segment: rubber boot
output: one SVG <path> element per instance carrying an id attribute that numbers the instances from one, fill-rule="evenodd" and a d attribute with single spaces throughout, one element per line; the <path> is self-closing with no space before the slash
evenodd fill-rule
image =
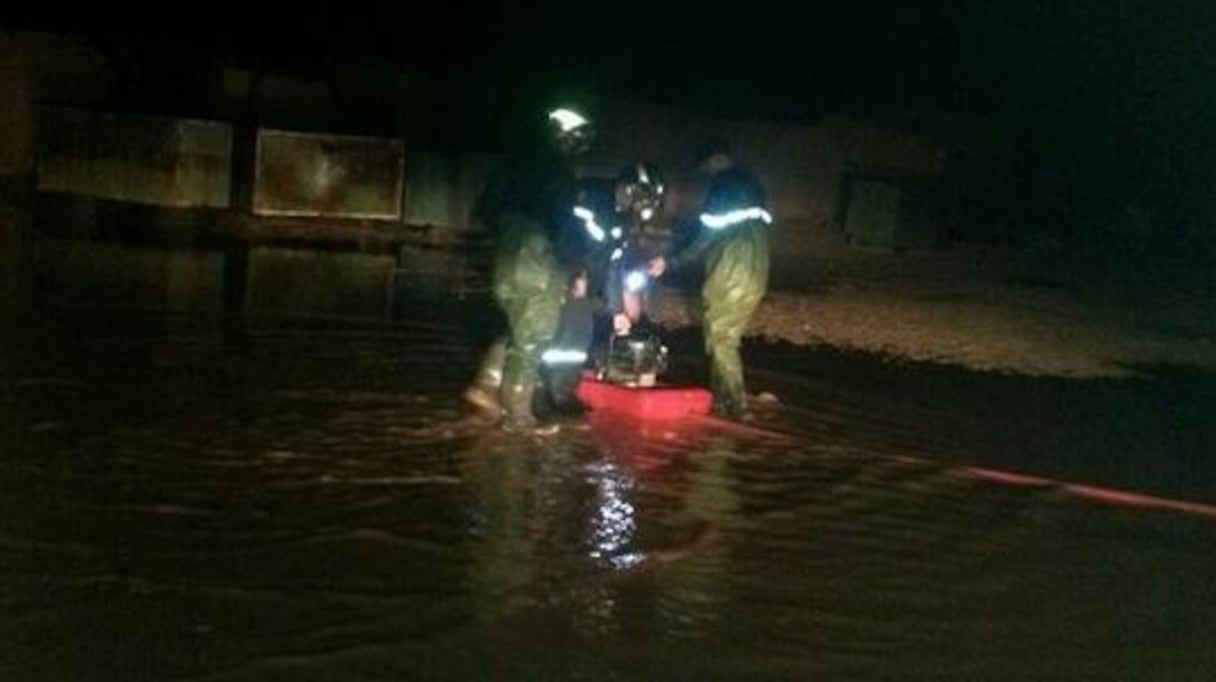
<path id="1" fill-rule="evenodd" d="M 584 416 L 586 411 L 576 395 L 576 390 L 582 374 L 582 365 L 554 368 L 547 373 L 547 390 L 549 394 L 549 403 L 558 417 L 565 418 L 576 418 Z"/>
<path id="2" fill-rule="evenodd" d="M 525 349 L 513 347 L 508 349 L 504 368 L 500 399 L 503 409 L 503 429 L 508 432 L 545 434 L 557 431 L 556 425 L 542 424 L 534 417 L 532 409 L 538 374 L 537 346 Z"/>
<path id="3" fill-rule="evenodd" d="M 500 337 L 494 341 L 484 355 L 473 384 L 466 389 L 463 396 L 466 403 L 487 417 L 496 421 L 502 418 L 503 408 L 499 398 L 507 352 L 507 337 Z"/>

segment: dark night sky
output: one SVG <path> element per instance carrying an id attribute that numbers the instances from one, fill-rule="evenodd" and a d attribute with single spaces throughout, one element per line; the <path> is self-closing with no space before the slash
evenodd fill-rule
<path id="1" fill-rule="evenodd" d="M 103 2 L 76 11 L 47 3 L 7 10 L 10 25 L 39 25 L 137 40 L 160 47 L 190 45 L 212 52 L 287 64 L 318 65 L 333 60 L 357 59 L 385 64 L 418 63 L 430 68 L 477 69 L 511 80 L 528 73 L 540 82 L 551 78 L 646 91 L 710 103 L 730 91 L 731 108 L 796 116 L 828 104 L 930 106 L 974 110 L 1032 109 L 1045 106 L 1044 114 L 1087 103 L 1120 105 L 1213 84 L 1216 3 L 1208 1 L 1032 0 L 981 2 L 955 0 L 780 3 L 757 0 L 734 4 L 688 3 L 512 3 L 447 0 L 443 2 L 383 4 L 361 9 L 358 3 L 302 3 L 274 11 L 213 3 L 165 3 L 150 11 Z"/>
<path id="2" fill-rule="evenodd" d="M 211 3 L 172 3 L 148 11 L 101 3 L 79 11 L 42 3 L 33 8 L 3 10 L 9 26 L 84 31 L 111 44 L 135 43 L 139 55 L 161 55 L 169 47 L 250 63 L 314 70 L 349 62 L 392 68 L 414 65 L 455 83 L 468 83 L 527 102 L 562 90 L 631 94 L 740 116 L 811 121 L 824 112 L 850 111 L 881 115 L 930 110 L 987 114 L 1038 146 L 1101 167 L 1168 176 L 1211 167 L 1216 146 L 1216 3 L 1209 0 L 1002 0 L 994 3 L 957 0 L 780 3 L 758 0 L 736 3 L 513 3 L 451 0 L 429 3 L 401 3 L 361 7 L 358 3 L 300 4 L 269 10 Z"/>

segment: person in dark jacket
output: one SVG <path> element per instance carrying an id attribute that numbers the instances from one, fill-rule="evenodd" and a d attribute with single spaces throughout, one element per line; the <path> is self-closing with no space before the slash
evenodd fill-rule
<path id="1" fill-rule="evenodd" d="M 678 246 L 666 255 L 651 259 L 648 272 L 653 276 L 697 262 L 704 262 L 704 279 L 701 291 L 705 350 L 709 358 L 715 412 L 741 418 L 747 411 L 747 397 L 740 348 L 742 336 L 751 317 L 767 291 L 770 270 L 769 231 L 772 220 L 763 188 L 753 175 L 735 163 L 726 144 L 717 140 L 704 148 L 698 156 L 698 168 L 711 177 L 703 207 L 697 217 L 698 227 L 694 237 Z"/>
<path id="2" fill-rule="evenodd" d="M 557 332 L 563 299 L 569 294 L 570 276 L 561 263 L 558 245 L 559 229 L 573 206 L 575 185 L 572 159 L 589 148 L 594 132 L 587 119 L 572 109 L 557 109 L 548 113 L 549 134 L 535 150 L 514 159 L 494 176 L 479 199 L 475 216 L 490 229 L 495 241 L 491 278 L 494 298 L 507 317 L 509 336 L 494 343 L 484 358 L 473 386 L 464 392 L 466 401 L 494 416 L 501 413 L 503 429 L 515 432 L 553 432 L 555 427 L 539 424 L 532 409 L 541 357 Z"/>

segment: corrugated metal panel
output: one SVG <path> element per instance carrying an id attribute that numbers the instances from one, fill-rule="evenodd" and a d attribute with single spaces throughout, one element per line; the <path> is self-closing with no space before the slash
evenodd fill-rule
<path id="1" fill-rule="evenodd" d="M 40 109 L 38 125 L 38 189 L 46 191 L 58 191 L 147 204 L 180 207 L 227 207 L 229 203 L 233 134 L 230 125 L 206 121 L 163 117 L 125 116 L 79 110 Z"/>
<path id="2" fill-rule="evenodd" d="M 258 135 L 253 211 L 261 215 L 301 216 L 396 220 L 401 218 L 404 165 L 403 147 L 399 141 L 382 139 L 269 130 L 261 130 Z"/>

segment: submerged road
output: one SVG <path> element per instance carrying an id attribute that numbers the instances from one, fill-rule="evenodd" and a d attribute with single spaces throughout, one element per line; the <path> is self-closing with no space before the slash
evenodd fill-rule
<path id="1" fill-rule="evenodd" d="M 1204 680 L 1215 670 L 1216 521 L 1186 510 L 1113 504 L 1054 483 L 1028 485 L 980 472 L 1009 472 L 1203 505 L 1213 503 L 1213 377 L 1157 367 L 1136 381 L 1055 381 L 996 376 L 783 347 L 749 347 L 752 387 L 778 394 L 784 403 L 749 426 L 782 436 L 697 423 L 650 425 L 595 419 L 546 440 L 508 437 L 467 418 L 455 399 L 476 358 L 478 345 L 441 322 L 387 330 L 250 326 L 223 329 L 166 320 L 125 320 L 10 336 L 0 350 L 0 680 L 569 680 L 1048 679 Z M 676 364 L 676 375 L 695 379 L 703 368 L 690 359 Z M 671 344 L 686 359 L 695 341 L 676 337 Z"/>

